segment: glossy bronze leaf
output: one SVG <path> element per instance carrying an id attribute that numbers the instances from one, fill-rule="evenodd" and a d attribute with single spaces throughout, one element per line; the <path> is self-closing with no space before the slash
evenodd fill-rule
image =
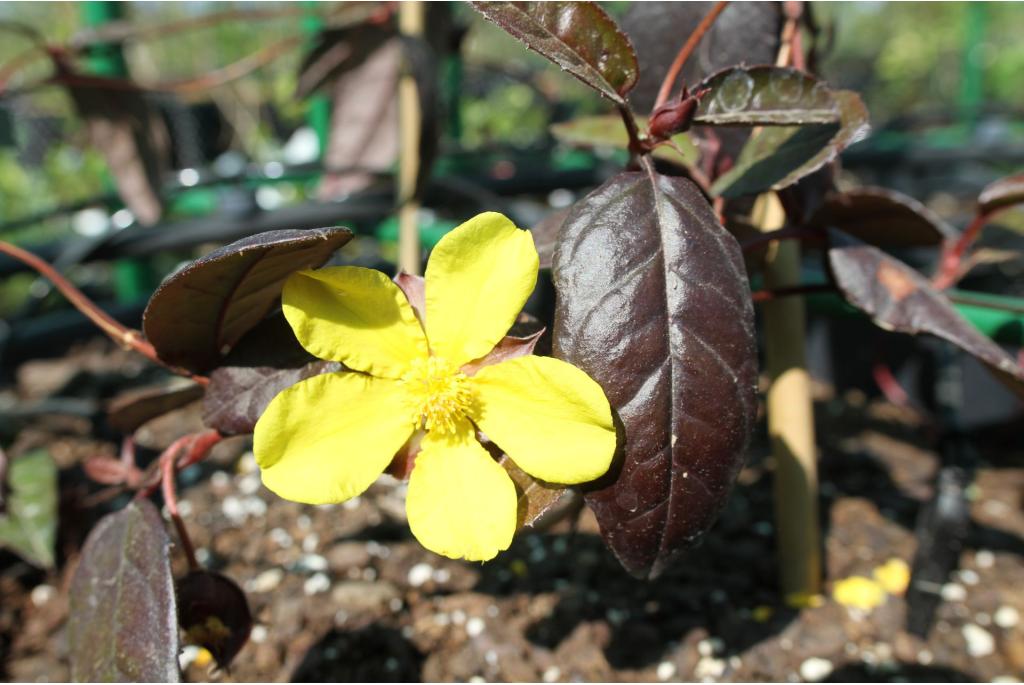
<path id="1" fill-rule="evenodd" d="M 809 227 L 824 229 L 835 228 L 869 244 L 885 248 L 900 248 L 941 245 L 944 240 L 957 237 L 956 230 L 917 200 L 893 190 L 873 187 L 863 187 L 840 193 L 829 194 L 822 205 L 811 217 L 807 223 Z"/>
<path id="2" fill-rule="evenodd" d="M 1010 206 L 1024 203 L 1024 174 L 1018 174 L 997 180 L 984 188 L 978 198 L 979 213 L 989 213 Z"/>
<path id="3" fill-rule="evenodd" d="M 638 76 L 638 64 L 634 50 L 629 40 L 612 19 L 599 5 L 593 2 L 554 2 L 472 2 L 473 7 L 488 19 L 535 51 L 554 62 L 574 76 L 615 102 L 623 105 L 623 98 L 635 84 Z"/>
<path id="4" fill-rule="evenodd" d="M 502 454 L 498 461 L 515 483 L 517 494 L 517 526 L 520 530 L 525 527 L 543 529 L 564 511 L 578 501 L 579 494 L 572 489 L 559 485 L 546 483 L 534 478 L 520 469 L 507 455 Z"/>
<path id="5" fill-rule="evenodd" d="M 958 313 L 948 298 L 933 288 L 925 277 L 905 264 L 874 247 L 863 243 L 836 230 L 830 230 L 829 238 L 828 264 L 835 282 L 847 302 L 869 315 L 876 324 L 884 329 L 914 335 L 925 333 L 944 339 L 980 360 L 1002 381 L 1024 398 L 1024 372 L 1002 348 L 981 333 Z"/>
<path id="6" fill-rule="evenodd" d="M 834 159 L 842 150 L 866 136 L 869 129 L 867 112 L 859 96 L 849 91 L 835 91 L 841 118 L 839 123 L 813 124 L 802 126 L 770 126 L 748 140 L 732 168 L 715 181 L 710 190 L 714 194 L 729 198 L 785 188 L 816 171 Z"/>
<path id="7" fill-rule="evenodd" d="M 126 508 L 102 519 L 89 535 L 70 586 L 70 607 L 67 631 L 72 680 L 79 682 L 177 682 L 179 678 L 178 660 L 178 628 L 174 589 L 169 563 L 170 542 L 156 507 L 147 500 L 133 500 Z"/>
<path id="8" fill-rule="evenodd" d="M 552 268 L 558 296 L 554 335 L 555 355 L 582 368 L 602 386 L 622 422 L 621 457 L 607 477 L 585 494 L 608 544 L 628 571 L 640 577 L 654 577 L 664 570 L 675 555 L 693 542 L 711 526 L 726 500 L 744 458 L 744 451 L 755 420 L 757 359 L 749 288 L 738 243 L 721 225 L 702 194 L 686 179 L 662 176 L 650 170 L 620 173 L 577 204 L 563 225 Z"/>
<path id="9" fill-rule="evenodd" d="M 296 270 L 319 267 L 340 247 L 351 239 L 353 233 L 345 228 L 323 228 L 311 230 L 287 230 L 266 232 L 237 241 L 214 251 L 170 276 L 157 290 L 149 301 L 143 317 L 143 331 L 163 361 L 201 373 L 216 365 L 248 331 L 258 324 L 277 301 L 287 277 Z"/>
<path id="10" fill-rule="evenodd" d="M 692 88 L 696 92 L 706 89 L 694 116 L 694 123 L 721 126 L 783 126 L 838 123 L 840 119 L 840 108 L 834 92 L 824 83 L 802 71 L 787 67 L 763 66 L 735 66 L 716 72 Z"/>

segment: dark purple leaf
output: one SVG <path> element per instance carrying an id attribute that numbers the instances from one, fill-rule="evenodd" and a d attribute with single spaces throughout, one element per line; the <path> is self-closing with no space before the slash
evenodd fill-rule
<path id="1" fill-rule="evenodd" d="M 143 315 L 143 331 L 163 361 L 201 373 L 216 365 L 246 333 L 261 321 L 277 300 L 287 277 L 296 270 L 319 267 L 340 247 L 352 238 L 352 232 L 345 228 L 321 228 L 323 229 L 271 231 L 246 238 L 216 250 L 172 275 L 156 290 Z"/>
<path id="2" fill-rule="evenodd" d="M 944 339 L 985 363 L 995 376 L 1024 398 L 1024 372 L 1004 350 L 959 315 L 948 298 L 933 288 L 925 277 L 905 264 L 874 247 L 863 243 L 836 230 L 829 231 L 828 263 L 835 282 L 847 302 L 869 315 L 874 322 L 884 329 L 914 335 L 925 333 Z"/>
<path id="3" fill-rule="evenodd" d="M 713 2 L 651 2 L 630 2 L 620 24 L 636 48 L 640 67 L 640 75 L 636 88 L 630 93 L 630 102 L 643 111 L 652 109 L 661 83 L 682 44 L 714 6 Z M 709 73 L 737 64 L 762 64 L 774 62 L 779 49 L 779 38 L 783 23 L 780 2 L 736 2 L 729 5 L 717 19 L 682 70 L 682 81 L 692 85 Z"/>
<path id="4" fill-rule="evenodd" d="M 504 468 L 515 484 L 518 498 L 517 524 L 520 529 L 526 527 L 535 528 L 544 528 L 546 522 L 578 501 L 578 493 L 571 489 L 537 480 L 524 472 L 503 453 L 499 459 L 500 465 Z"/>
<path id="5" fill-rule="evenodd" d="M 44 450 L 36 450 L 11 461 L 9 468 L 8 481 L 10 488 L 6 511 L 0 514 L 0 546 L 16 553 L 30 563 L 45 568 L 54 567 L 58 514 L 58 477 L 56 465 L 49 453 Z"/>
<path id="6" fill-rule="evenodd" d="M 123 434 L 130 435 L 140 426 L 152 419 L 184 406 L 203 397 L 203 388 L 195 383 L 183 386 L 177 385 L 170 387 L 165 386 L 125 392 L 112 399 L 107 409 L 107 422 L 113 428 Z"/>
<path id="7" fill-rule="evenodd" d="M 637 59 L 630 41 L 605 11 L 594 2 L 554 2 L 470 2 L 474 7 L 489 20 L 534 50 L 554 62 L 577 78 L 617 103 L 624 104 L 623 98 L 636 83 L 638 72 Z"/>
<path id="8" fill-rule="evenodd" d="M 714 182 L 711 189 L 713 194 L 729 198 L 785 188 L 817 170 L 834 159 L 842 150 L 866 136 L 869 128 L 867 113 L 858 95 L 849 91 L 836 91 L 835 96 L 839 104 L 842 122 L 835 124 L 813 124 L 805 126 L 769 126 L 747 141 L 733 167 Z"/>
<path id="9" fill-rule="evenodd" d="M 81 682 L 178 682 L 178 630 L 173 581 L 169 564 L 170 542 L 157 510 L 149 500 L 133 500 L 126 508 L 102 519 L 91 532 L 86 542 L 69 590 L 70 609 L 67 629 L 71 680 Z"/>
<path id="10" fill-rule="evenodd" d="M 559 231 L 562 224 L 571 211 L 571 207 L 566 207 L 552 212 L 531 229 L 537 251 L 539 255 L 541 269 L 550 269 Z"/>
<path id="11" fill-rule="evenodd" d="M 815 228 L 836 228 L 869 244 L 887 248 L 899 248 L 941 245 L 944 240 L 957 237 L 956 230 L 926 207 L 914 199 L 896 191 L 883 188 L 866 187 L 829 195 L 822 206 L 812 216 L 806 225 Z"/>
<path id="12" fill-rule="evenodd" d="M 192 571 L 177 583 L 177 596 L 179 623 L 191 642 L 209 650 L 220 668 L 225 670 L 247 641 L 253 622 L 245 595 L 235 582 L 220 574 L 203 570 Z"/>
<path id="13" fill-rule="evenodd" d="M 163 214 L 163 202 L 160 196 L 161 176 L 170 169 L 169 135 L 159 114 L 147 101 L 140 90 L 123 87 L 123 82 L 111 80 L 108 86 L 102 78 L 90 77 L 87 85 L 72 85 L 68 87 L 69 94 L 80 117 L 85 120 L 90 145 L 104 155 L 108 168 L 115 179 L 119 195 L 127 207 L 142 224 L 155 224 Z"/>
<path id="14" fill-rule="evenodd" d="M 755 416 L 757 364 L 751 299 L 738 243 L 721 225 L 702 194 L 688 180 L 663 176 L 649 171 L 620 173 L 577 204 L 563 225 L 552 268 L 558 297 L 555 321 L 555 356 L 577 365 L 602 385 L 622 423 L 622 461 L 585 496 L 596 515 L 604 538 L 627 570 L 640 577 L 654 577 L 711 526 L 725 502 L 741 465 Z"/>
<path id="15" fill-rule="evenodd" d="M 835 93 L 824 83 L 804 72 L 789 67 L 757 66 L 751 67 L 737 66 L 725 69 L 709 77 L 693 87 L 694 91 L 709 90 L 702 98 L 694 116 L 694 123 L 721 126 L 783 126 L 838 123 L 840 119 L 840 107 Z"/>
<path id="16" fill-rule="evenodd" d="M 990 184 L 983 189 L 978 198 L 979 212 L 986 214 L 996 210 L 1018 204 L 1024 203 L 1024 174 L 1018 174 L 1013 176 L 1005 177 Z"/>

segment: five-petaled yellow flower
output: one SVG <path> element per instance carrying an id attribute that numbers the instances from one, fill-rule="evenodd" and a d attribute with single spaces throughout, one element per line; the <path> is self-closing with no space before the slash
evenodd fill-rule
<path id="1" fill-rule="evenodd" d="M 283 311 L 302 346 L 317 358 L 342 362 L 350 370 L 311 377 L 276 395 L 255 427 L 254 449 L 265 486 L 286 499 L 315 504 L 340 502 L 361 494 L 376 480 L 415 431 L 425 431 L 409 480 L 406 506 L 411 532 L 428 549 L 453 558 L 488 560 L 510 545 L 517 523 L 517 494 L 511 478 L 476 440 L 477 429 L 504 451 L 524 472 L 544 481 L 571 485 L 592 480 L 607 472 L 617 443 L 610 407 L 601 387 L 577 367 L 551 357 L 523 356 L 480 367 L 478 363 L 504 338 L 534 288 L 538 271 L 538 255 L 531 235 L 498 213 L 483 213 L 453 230 L 434 247 L 425 275 L 425 306 L 421 322 L 402 290 L 382 272 L 358 267 L 334 267 L 294 273 L 283 287 Z"/>

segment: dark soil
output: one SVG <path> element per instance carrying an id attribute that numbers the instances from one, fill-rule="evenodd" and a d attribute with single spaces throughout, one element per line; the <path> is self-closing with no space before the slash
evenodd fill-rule
<path id="1" fill-rule="evenodd" d="M 316 507 L 282 501 L 263 488 L 244 438 L 222 445 L 208 463 L 181 474 L 180 501 L 202 563 L 237 581 L 247 594 L 257 625 L 229 672 L 215 671 L 204 654 L 189 646 L 182 653 L 185 678 L 194 681 L 801 681 L 987 681 L 1024 676 L 1024 552 L 1024 445 L 990 435 L 975 440 L 983 461 L 972 487 L 972 529 L 957 572 L 948 581 L 927 641 L 904 632 L 906 601 L 896 595 L 871 612 L 847 608 L 828 595 L 834 580 L 866 574 L 893 557 L 911 562 L 916 546 L 913 529 L 918 510 L 930 496 L 939 460 L 915 413 L 852 392 L 838 398 L 819 387 L 817 410 L 821 465 L 826 591 L 822 605 L 796 610 L 781 602 L 776 587 L 770 460 L 764 435 L 756 435 L 746 468 L 724 514 L 701 546 L 687 553 L 659 579 L 647 582 L 628 577 L 603 545 L 592 517 L 584 512 L 574 530 L 569 522 L 518 537 L 510 550 L 486 565 L 450 561 L 423 550 L 410 535 L 404 518 L 402 485 L 385 477 L 365 495 L 344 505 Z M 45 444 L 62 468 L 61 568 L 46 574 L 8 554 L 0 552 L 0 678 L 22 681 L 60 681 L 69 678 L 65 629 L 68 584 L 84 535 L 102 511 L 123 504 L 123 499 L 85 508 L 82 497 L 101 488 L 86 483 L 77 463 L 92 454 L 116 454 L 117 436 L 103 433 L 102 421 L 42 413 L 20 419 L 11 455 Z M 67 394 L 100 400 L 109 393 L 101 381 L 132 360 L 99 345 L 54 362 L 36 362 L 20 370 L 18 403 Z M 195 407 L 142 429 L 154 449 L 198 426 Z M 89 371 L 69 391 L 70 369 Z M 179 576 L 187 569 L 177 548 L 172 562 Z"/>

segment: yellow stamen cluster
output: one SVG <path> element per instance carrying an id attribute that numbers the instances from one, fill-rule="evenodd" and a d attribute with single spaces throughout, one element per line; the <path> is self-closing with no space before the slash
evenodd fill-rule
<path id="1" fill-rule="evenodd" d="M 444 358 L 431 356 L 414 360 L 402 378 L 415 427 L 423 427 L 429 431 L 437 431 L 441 433 L 454 433 L 457 419 L 469 412 L 473 397 L 470 389 L 465 382 L 467 377 Z"/>

